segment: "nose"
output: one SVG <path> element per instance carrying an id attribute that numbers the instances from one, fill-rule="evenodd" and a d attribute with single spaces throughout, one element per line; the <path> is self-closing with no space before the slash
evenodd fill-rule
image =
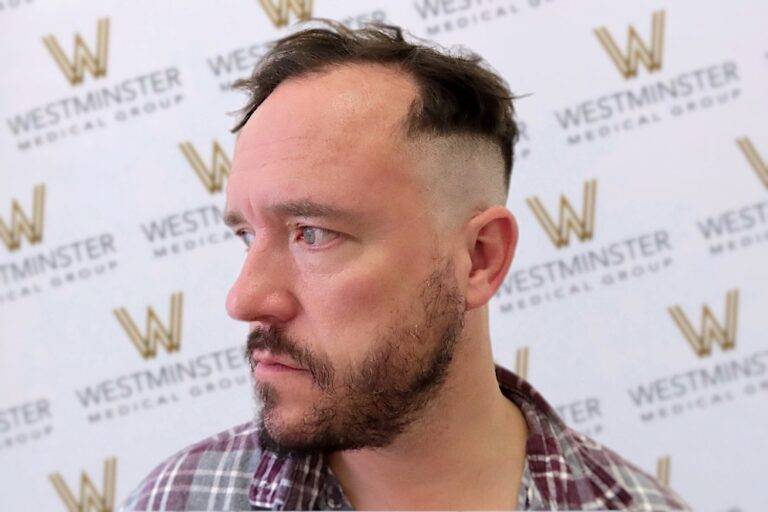
<path id="1" fill-rule="evenodd" d="M 226 300 L 226 309 L 229 316 L 234 319 L 249 322 L 260 322 L 275 325 L 287 324 L 297 313 L 300 308 L 296 297 L 290 289 L 291 273 L 281 255 L 264 247 L 251 246 L 239 275 L 229 290 Z"/>

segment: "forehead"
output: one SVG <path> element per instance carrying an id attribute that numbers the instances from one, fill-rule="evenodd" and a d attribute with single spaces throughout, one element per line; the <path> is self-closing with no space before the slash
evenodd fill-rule
<path id="1" fill-rule="evenodd" d="M 234 158 L 227 189 L 229 200 L 259 190 L 270 193 L 327 195 L 334 199 L 350 201 L 370 200 L 370 191 L 391 192 L 420 186 L 412 168 L 414 163 L 409 144 L 403 136 L 403 122 L 417 93 L 417 87 L 407 75 L 391 68 L 374 64 L 356 64 L 335 67 L 328 71 L 285 81 L 260 105 L 243 128 L 236 143 Z"/>

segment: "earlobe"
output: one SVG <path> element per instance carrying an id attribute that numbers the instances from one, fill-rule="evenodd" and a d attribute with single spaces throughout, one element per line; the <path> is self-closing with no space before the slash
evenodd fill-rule
<path id="1" fill-rule="evenodd" d="M 502 283 L 510 267 L 516 247 L 518 238 L 518 229 L 516 219 L 509 210 L 502 206 L 493 206 L 474 217 L 470 223 L 468 246 L 470 252 L 471 266 L 466 292 L 467 310 L 483 306 L 487 303 Z"/>

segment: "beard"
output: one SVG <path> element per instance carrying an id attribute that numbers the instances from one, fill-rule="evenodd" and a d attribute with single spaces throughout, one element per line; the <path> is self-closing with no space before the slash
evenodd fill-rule
<path id="1" fill-rule="evenodd" d="M 385 326 L 360 363 L 342 372 L 335 368 L 327 355 L 313 352 L 288 337 L 278 328 L 255 330 L 249 336 L 245 355 L 254 367 L 250 355 L 256 349 L 267 350 L 276 355 L 287 355 L 307 370 L 322 395 L 308 408 L 301 421 L 291 424 L 281 421 L 279 413 L 280 395 L 275 387 L 267 383 L 256 383 L 256 391 L 262 406 L 258 415 L 259 441 L 260 447 L 285 456 L 387 446 L 417 419 L 443 386 L 464 324 L 465 303 L 456 285 L 452 266 L 449 262 L 440 266 L 420 285 L 415 304 L 395 325 Z"/>

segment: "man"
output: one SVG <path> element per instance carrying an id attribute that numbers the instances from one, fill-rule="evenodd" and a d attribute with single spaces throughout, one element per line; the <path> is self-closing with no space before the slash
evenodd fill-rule
<path id="1" fill-rule="evenodd" d="M 503 80 L 484 67 L 478 56 L 451 56 L 405 41 L 396 26 L 372 26 L 354 31 L 328 21 L 326 27 L 300 31 L 277 42 L 250 77 L 236 84 L 252 95 L 239 124 L 234 159 L 227 187 L 227 222 L 246 244 L 244 267 L 226 299 L 229 316 L 250 324 L 247 352 L 262 407 L 258 418 L 186 448 L 156 468 L 126 501 L 126 510 L 275 509 L 583 509 L 672 510 L 687 506 L 676 494 L 610 450 L 568 428 L 531 384 L 493 363 L 487 305 L 511 266 L 518 235 L 515 218 L 505 207 L 517 133 L 511 95 Z"/>

